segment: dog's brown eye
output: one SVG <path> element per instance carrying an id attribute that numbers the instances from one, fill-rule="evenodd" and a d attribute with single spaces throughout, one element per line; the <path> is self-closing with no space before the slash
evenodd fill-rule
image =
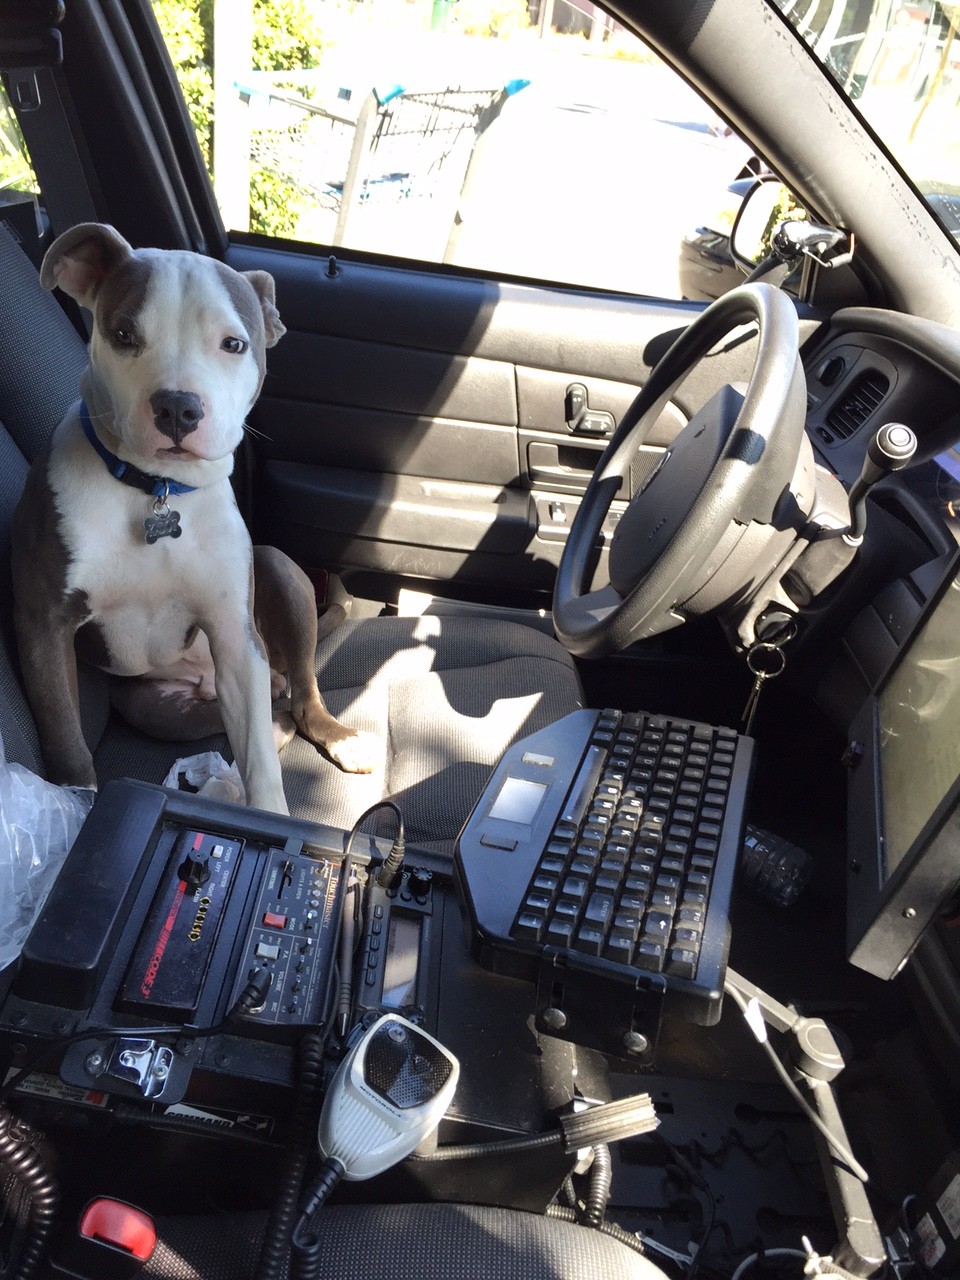
<path id="1" fill-rule="evenodd" d="M 131 330 L 119 327 L 114 330 L 114 339 L 118 346 L 125 347 L 133 347 L 137 345 L 134 333 Z"/>
<path id="2" fill-rule="evenodd" d="M 243 354 L 248 348 L 248 342 L 240 338 L 231 336 L 224 338 L 221 344 L 221 349 L 231 354 Z"/>

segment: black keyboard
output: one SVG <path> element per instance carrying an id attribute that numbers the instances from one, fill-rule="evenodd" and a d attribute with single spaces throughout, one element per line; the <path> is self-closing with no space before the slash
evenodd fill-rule
<path id="1" fill-rule="evenodd" d="M 552 971 L 592 974 L 598 979 L 656 993 L 664 1011 L 709 1024 L 718 1018 L 728 943 L 730 898 L 742 838 L 753 743 L 732 730 L 674 718 L 608 710 L 577 712 L 517 744 L 501 760 L 458 841 L 457 872 L 474 931 L 475 955 L 490 967 L 524 976 L 542 977 L 545 956 Z"/>

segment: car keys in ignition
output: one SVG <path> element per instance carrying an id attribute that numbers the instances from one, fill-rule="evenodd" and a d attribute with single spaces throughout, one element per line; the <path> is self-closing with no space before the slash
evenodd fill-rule
<path id="1" fill-rule="evenodd" d="M 751 733 L 761 692 L 766 682 L 781 675 L 786 665 L 784 647 L 796 633 L 796 625 L 791 620 L 785 625 L 770 628 L 768 632 L 769 638 L 763 638 L 763 631 L 746 652 L 747 667 L 755 678 L 742 715 L 741 730 L 746 736 Z"/>

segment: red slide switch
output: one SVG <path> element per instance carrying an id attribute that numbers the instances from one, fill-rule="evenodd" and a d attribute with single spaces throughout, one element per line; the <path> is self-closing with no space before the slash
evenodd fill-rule
<path id="1" fill-rule="evenodd" d="M 287 920 L 285 915 L 268 911 L 263 914 L 263 924 L 266 926 L 279 929 L 285 928 Z"/>

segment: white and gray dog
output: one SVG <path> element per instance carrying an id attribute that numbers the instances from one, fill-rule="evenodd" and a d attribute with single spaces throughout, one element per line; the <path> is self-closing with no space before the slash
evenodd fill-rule
<path id="1" fill-rule="evenodd" d="M 293 727 L 273 724 L 271 701 L 288 684 L 295 727 L 346 771 L 369 772 L 383 755 L 378 740 L 338 723 L 323 704 L 314 673 L 317 620 L 312 584 L 290 559 L 274 548 L 253 548 L 230 485 L 234 454 L 265 375 L 265 351 L 285 333 L 275 305 L 274 281 L 266 271 L 237 272 L 209 257 L 182 251 L 134 250 L 113 228 L 85 223 L 58 237 L 45 256 L 40 280 L 47 289 L 58 287 L 92 313 L 93 329 L 81 396 L 55 431 L 49 452 L 34 464 L 14 518 L 13 564 L 16 629 L 22 670 L 51 781 L 95 786 L 94 764 L 81 732 L 75 654 L 114 675 L 114 701 L 126 719 L 154 737 L 188 740 L 225 728 L 251 805 L 286 813 L 277 748 Z"/>

